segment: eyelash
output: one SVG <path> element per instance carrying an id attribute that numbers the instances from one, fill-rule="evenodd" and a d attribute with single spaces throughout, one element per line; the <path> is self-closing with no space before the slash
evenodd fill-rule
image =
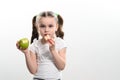
<path id="1" fill-rule="evenodd" d="M 46 26 L 44 25 L 39 26 L 42 28 L 43 28 Z"/>
<path id="2" fill-rule="evenodd" d="M 44 25 L 39 26 L 42 28 L 47 27 Z M 50 28 L 54 26 L 53 25 L 49 25 Z"/>
<path id="3" fill-rule="evenodd" d="M 49 25 L 49 27 L 53 27 L 53 25 Z"/>

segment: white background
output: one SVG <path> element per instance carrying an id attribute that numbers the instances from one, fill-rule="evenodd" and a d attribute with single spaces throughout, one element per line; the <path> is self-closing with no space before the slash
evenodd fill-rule
<path id="1" fill-rule="evenodd" d="M 68 45 L 67 56 L 67 65 L 64 71 L 63 72 L 63 80 L 120 80 L 120 1 L 118 0 L 64 0 L 1 0 L 0 3 L 0 80 L 32 80 L 32 76 L 28 71 L 26 65 L 24 56 L 21 52 L 17 50 L 15 45 L 17 40 L 21 38 L 26 37 L 30 39 L 31 35 L 32 27 L 32 17 L 42 11 L 46 11 L 48 10 L 53 11 L 60 14 L 63 18 L 65 23 L 64 22 L 65 41 L 66 39 Z"/>

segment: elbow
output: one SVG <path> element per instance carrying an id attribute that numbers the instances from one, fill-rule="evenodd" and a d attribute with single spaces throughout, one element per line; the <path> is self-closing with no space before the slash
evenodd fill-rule
<path id="1" fill-rule="evenodd" d="M 63 70 L 65 69 L 65 65 L 63 65 L 58 68 L 58 69 L 62 71 Z"/>
<path id="2" fill-rule="evenodd" d="M 35 70 L 34 72 L 31 71 L 30 73 L 34 75 L 36 74 Z"/>
<path id="3" fill-rule="evenodd" d="M 65 67 L 62 67 L 58 69 L 61 71 L 64 70 Z"/>
<path id="4" fill-rule="evenodd" d="M 34 75 L 37 73 L 37 66 L 33 68 L 31 67 L 32 68 L 28 68 L 29 72 Z"/>
<path id="5" fill-rule="evenodd" d="M 29 72 L 34 75 L 37 73 L 37 70 L 34 70 Z"/>

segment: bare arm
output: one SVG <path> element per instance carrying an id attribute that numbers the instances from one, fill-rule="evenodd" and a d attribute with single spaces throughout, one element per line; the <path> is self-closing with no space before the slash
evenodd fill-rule
<path id="1" fill-rule="evenodd" d="M 20 49 L 18 42 L 17 41 L 16 45 L 19 50 L 24 53 L 27 67 L 30 73 L 35 74 L 37 70 L 38 65 L 37 64 L 36 55 L 37 54 L 33 53 L 27 49 L 24 50 Z"/>
<path id="2" fill-rule="evenodd" d="M 59 51 L 59 52 L 54 49 L 52 50 L 51 51 L 52 54 L 55 62 L 56 67 L 60 70 L 63 70 L 65 68 L 66 60 L 66 48 L 64 48 Z"/>
<path id="3" fill-rule="evenodd" d="M 54 61 L 56 66 L 59 70 L 63 70 L 65 68 L 66 60 L 66 48 L 63 48 L 59 51 L 58 52 L 55 48 L 55 43 L 54 39 L 50 38 L 49 35 L 45 35 L 47 36 L 44 36 L 44 38 L 49 44 L 49 48 L 51 52 L 51 53 L 53 56 Z"/>
<path id="4" fill-rule="evenodd" d="M 30 73 L 35 74 L 37 70 L 37 66 L 38 67 L 35 53 L 30 52 L 32 51 L 26 51 L 28 52 L 24 53 L 25 55 L 26 63 L 27 67 L 30 72 Z"/>

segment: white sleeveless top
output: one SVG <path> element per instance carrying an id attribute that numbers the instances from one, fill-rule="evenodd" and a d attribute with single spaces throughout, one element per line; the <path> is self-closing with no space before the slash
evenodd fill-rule
<path id="1" fill-rule="evenodd" d="M 33 51 L 32 52 L 37 54 L 37 58 L 38 68 L 37 72 L 34 77 L 37 78 L 39 78 L 51 80 L 61 79 L 62 75 L 61 76 L 61 71 L 57 69 L 55 65 L 51 54 L 49 48 L 49 44 L 45 43 L 47 44 L 42 44 L 40 40 L 41 39 L 37 40 L 35 39 L 31 45 L 30 44 L 29 50 Z M 55 47 L 57 51 L 58 49 L 58 51 L 62 49 L 63 48 L 67 47 L 67 46 L 64 40 L 58 37 L 56 37 L 55 40 Z"/>

